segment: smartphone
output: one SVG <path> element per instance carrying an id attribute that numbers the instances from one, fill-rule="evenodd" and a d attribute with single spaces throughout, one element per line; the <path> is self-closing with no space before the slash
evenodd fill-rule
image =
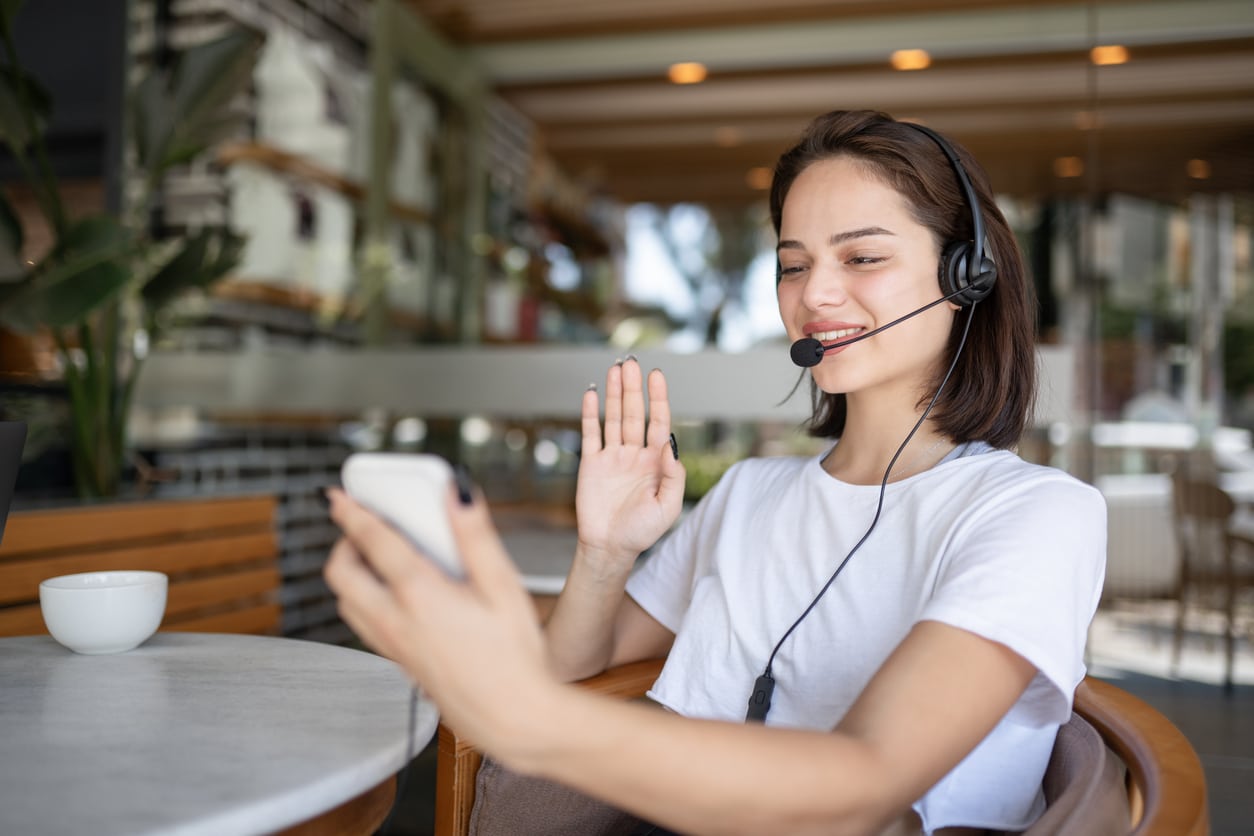
<path id="1" fill-rule="evenodd" d="M 455 476 L 451 465 L 440 456 L 428 454 L 379 453 L 353 453 L 342 464 L 341 477 L 345 491 L 359 503 L 377 514 L 399 531 L 420 551 L 432 559 L 454 577 L 464 578 L 464 570 L 454 540 L 446 511 L 446 501 Z"/>

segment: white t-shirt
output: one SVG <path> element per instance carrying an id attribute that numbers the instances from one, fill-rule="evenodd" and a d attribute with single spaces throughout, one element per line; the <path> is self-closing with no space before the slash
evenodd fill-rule
<path id="1" fill-rule="evenodd" d="M 1024 462 L 1010 451 L 993 451 L 948 460 L 924 472 L 888 486 L 877 526 L 812 612 L 791 635 L 773 661 L 776 684 L 768 724 L 824 730 L 835 727 L 888 656 L 917 622 L 934 619 L 1006 645 L 1038 668 L 1030 687 L 994 730 L 963 761 L 914 804 L 927 832 L 953 824 L 1018 831 L 1032 823 L 1044 809 L 1041 782 L 1059 725 L 1069 718 L 1074 690 L 1084 675 L 1083 650 L 1104 577 L 1107 514 L 1100 492 L 1061 471 Z M 676 634 L 673 649 L 649 696 L 683 716 L 743 722 L 751 689 L 776 644 L 872 523 L 880 487 L 845 484 L 822 470 L 822 456 L 751 459 L 735 464 L 628 581 L 627 591 L 650 615 Z"/>

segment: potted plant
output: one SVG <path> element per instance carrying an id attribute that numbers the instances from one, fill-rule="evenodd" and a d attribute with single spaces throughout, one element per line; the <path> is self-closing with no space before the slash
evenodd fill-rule
<path id="1" fill-rule="evenodd" d="M 0 262 L 9 272 L 0 288 L 0 322 L 22 333 L 45 331 L 55 339 L 70 407 L 72 434 L 70 448 L 77 492 L 85 498 L 117 495 L 127 456 L 126 428 L 134 389 L 148 347 L 160 333 L 168 305 L 187 290 L 205 288 L 231 271 L 239 260 L 244 239 L 225 226 L 170 232 L 151 220 L 165 175 L 174 167 L 194 161 L 237 126 L 226 106 L 248 85 L 263 38 L 258 32 L 241 28 L 177 54 L 167 66 L 156 66 L 128 92 L 127 118 L 133 162 L 142 184 L 141 195 L 120 215 L 106 212 L 70 219 L 57 180 L 49 164 L 43 134 L 52 103 L 37 81 L 19 67 L 13 25 L 21 0 L 0 0 L 0 37 L 6 64 L 0 68 L 0 137 L 14 156 L 52 233 L 52 247 L 34 263 L 22 261 L 23 227 L 11 204 L 0 191 Z"/>

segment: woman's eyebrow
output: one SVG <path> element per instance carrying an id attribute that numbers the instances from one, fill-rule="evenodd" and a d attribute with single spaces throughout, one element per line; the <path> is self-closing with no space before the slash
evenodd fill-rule
<path id="1" fill-rule="evenodd" d="M 865 237 L 884 235 L 895 235 L 890 231 L 880 226 L 871 226 L 833 234 L 828 240 L 828 246 L 835 246 L 848 240 Z M 776 250 L 795 249 L 805 249 L 801 242 L 789 239 L 780 241 Z"/>
<path id="2" fill-rule="evenodd" d="M 865 237 L 884 235 L 895 235 L 890 230 L 877 226 L 871 226 L 834 234 L 829 238 L 828 242 L 829 246 L 834 246 L 848 240 Z"/>

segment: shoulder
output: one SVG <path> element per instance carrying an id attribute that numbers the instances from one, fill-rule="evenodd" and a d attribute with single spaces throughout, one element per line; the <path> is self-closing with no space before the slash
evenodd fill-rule
<path id="1" fill-rule="evenodd" d="M 984 500 L 997 506 L 1013 505 L 1028 502 L 1048 503 L 1048 507 L 1056 508 L 1060 505 L 1072 505 L 1105 511 L 1105 502 L 1101 493 L 1093 486 L 1058 468 L 1027 462 L 1011 451 L 1000 450 L 957 460 L 949 464 L 944 475 L 955 485 L 968 485 L 969 491 L 978 494 Z"/>

